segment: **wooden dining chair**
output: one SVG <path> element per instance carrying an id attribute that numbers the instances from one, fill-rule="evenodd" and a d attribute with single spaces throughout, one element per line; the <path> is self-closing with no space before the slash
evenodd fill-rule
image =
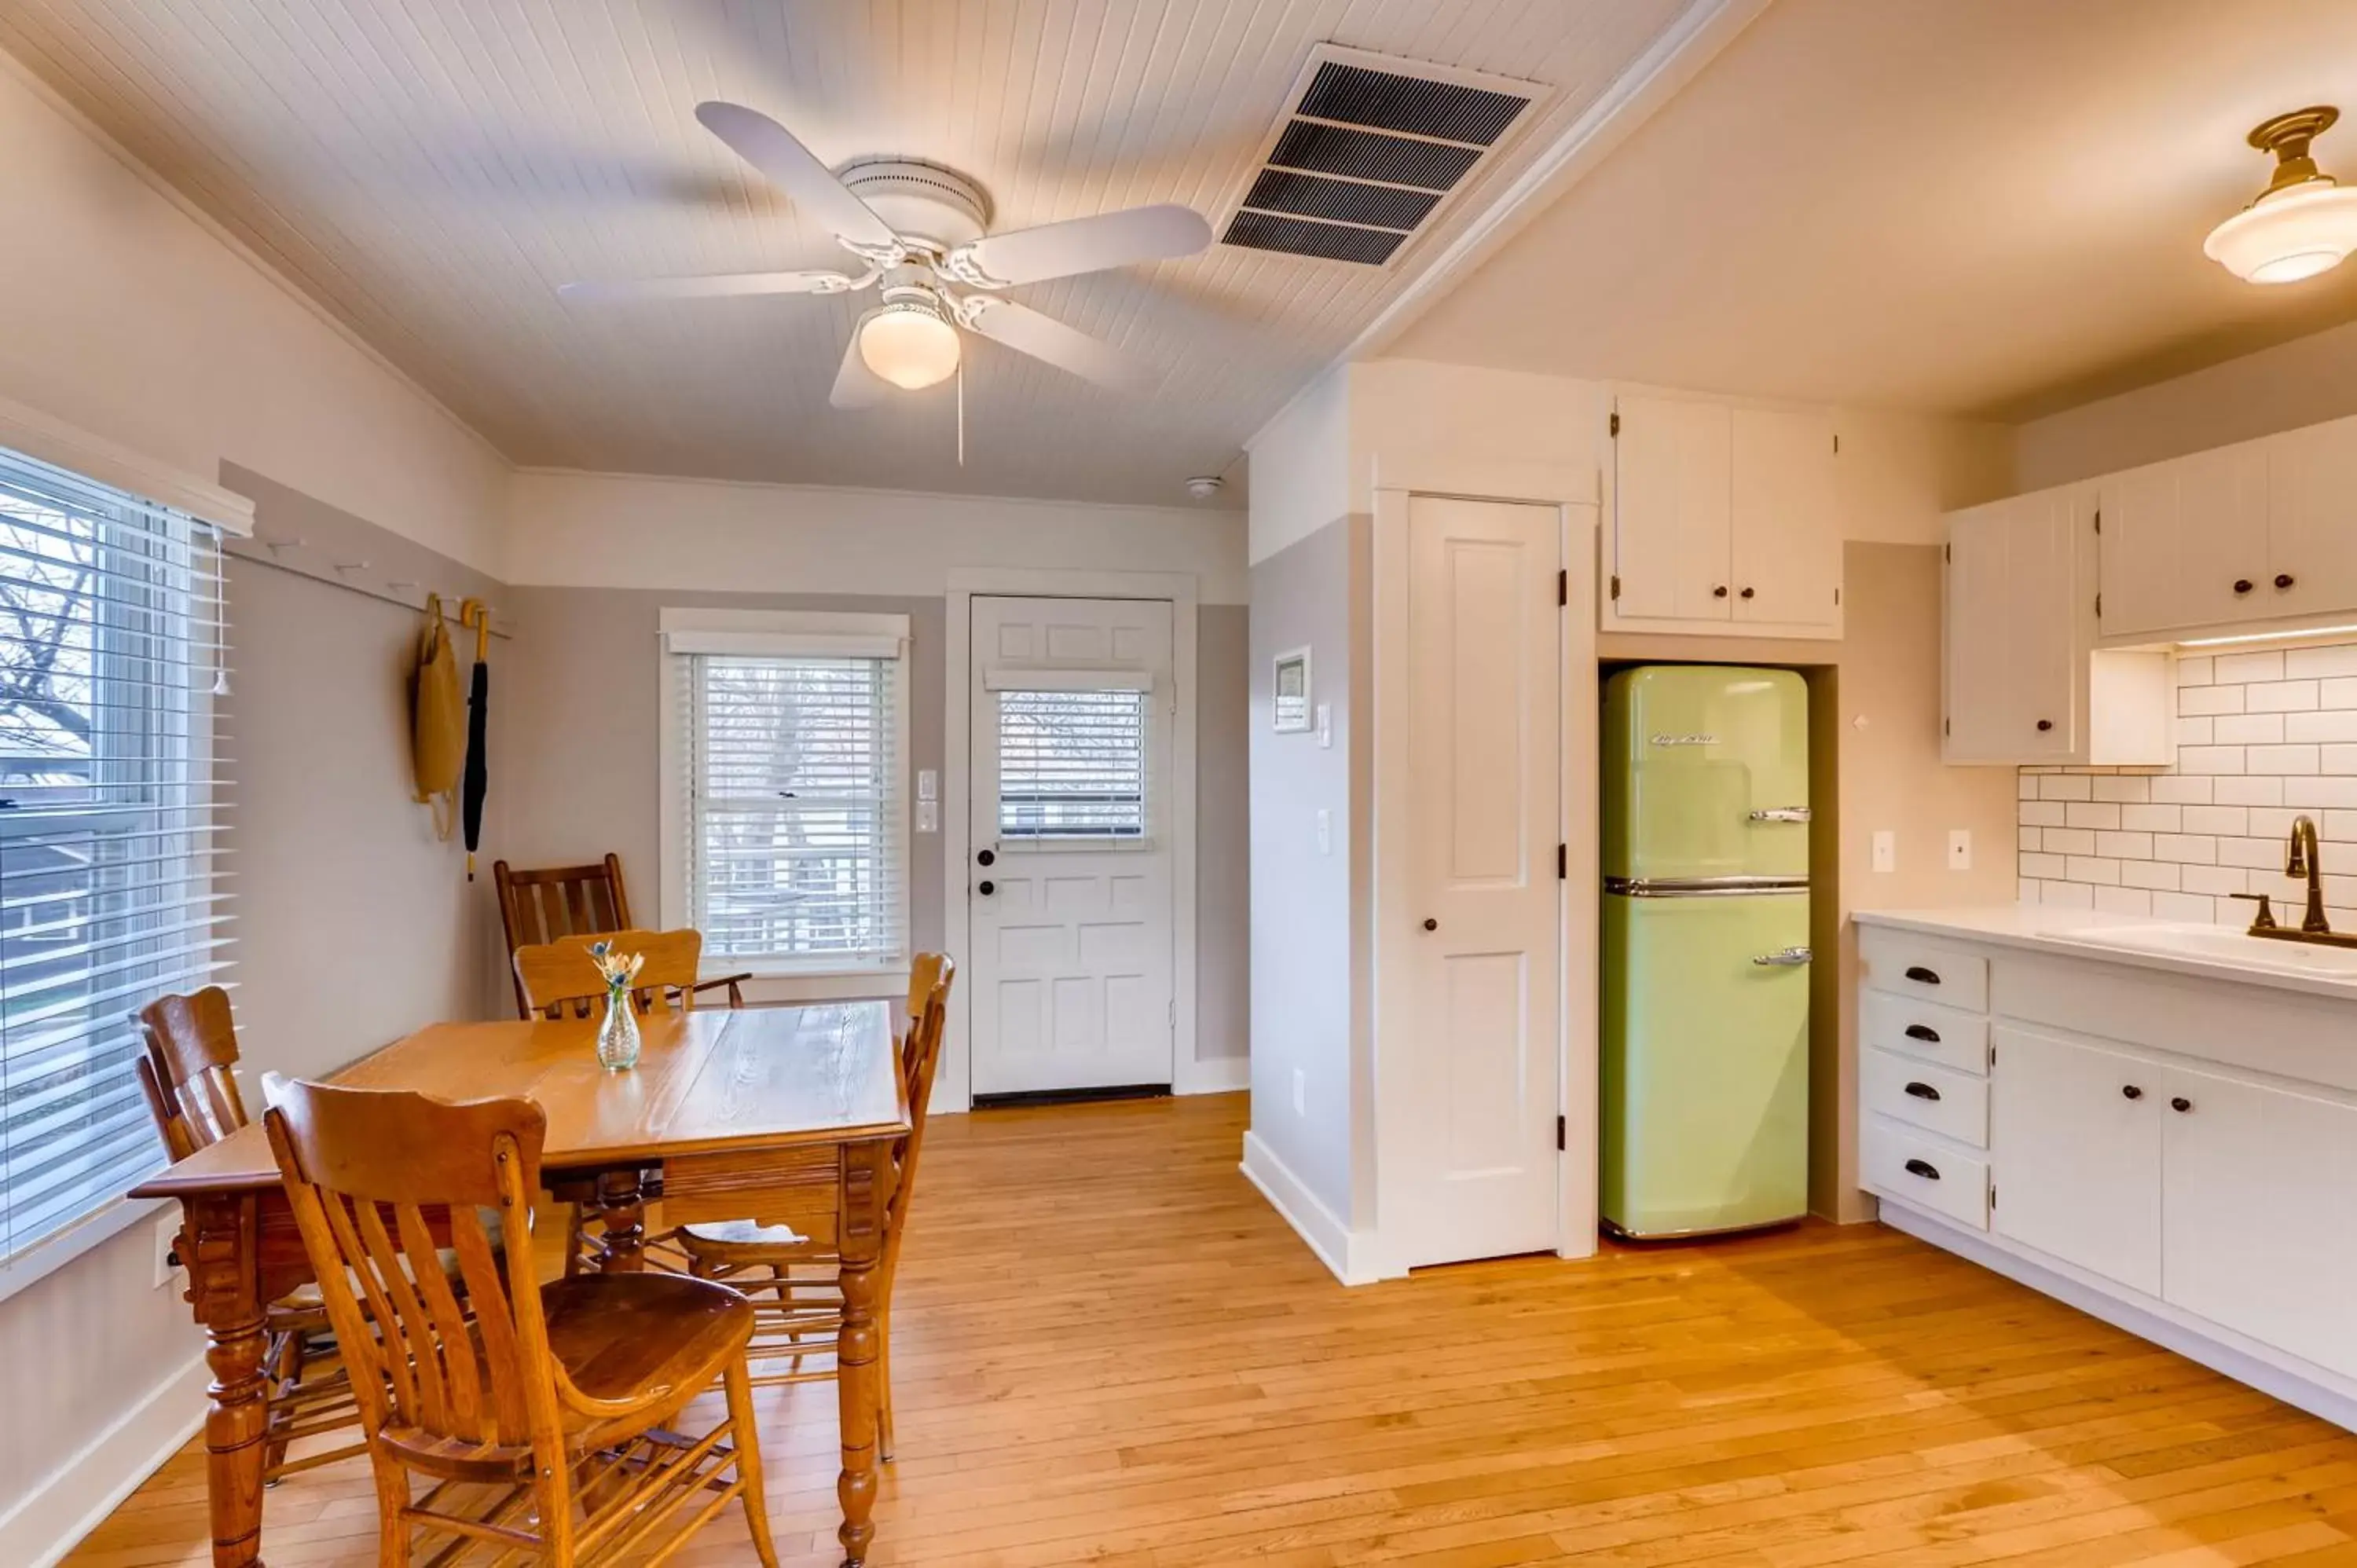
<path id="1" fill-rule="evenodd" d="M 756 1362 L 787 1361 L 786 1370 L 755 1375 L 757 1386 L 831 1380 L 833 1338 L 841 1328 L 842 1300 L 834 1273 L 840 1258 L 832 1238 L 806 1237 L 787 1227 L 738 1220 L 683 1225 L 669 1235 L 698 1277 L 728 1281 L 755 1297 L 760 1320 L 749 1355 Z M 877 1303 L 880 1458 L 893 1456 L 894 1433 L 890 1368 L 890 1332 L 893 1287 L 940 1057 L 956 963 L 944 954 L 918 954 L 915 967 L 932 977 L 899 1053 L 912 1129 L 892 1150 L 893 1177 L 879 1269 Z M 830 1365 L 806 1371 L 802 1361 L 809 1356 L 826 1357 Z"/>
<path id="2" fill-rule="evenodd" d="M 565 1015 L 587 1016 L 605 994 L 607 983 L 591 953 L 592 946 L 604 941 L 619 954 L 640 956 L 644 960 L 632 992 L 639 1012 L 645 1013 L 664 1003 L 675 1003 L 684 1010 L 694 1007 L 698 983 L 703 936 L 694 929 L 662 932 L 640 929 L 624 929 L 602 934 L 577 934 L 517 949 L 512 960 L 527 1017 L 535 1014 L 554 1020 Z M 731 1007 L 743 1005 L 737 978 L 722 981 Z"/>
<path id="3" fill-rule="evenodd" d="M 137 1012 L 145 1048 L 135 1063 L 136 1077 L 168 1158 L 177 1163 L 246 1125 L 249 1118 L 233 1072 L 240 1058 L 229 995 L 216 985 L 193 993 L 160 996 Z M 359 1455 L 365 1444 L 350 1443 L 293 1460 L 285 1457 L 292 1443 L 357 1424 L 360 1412 L 329 1335 L 329 1326 L 317 1288 L 307 1285 L 264 1307 L 265 1484 L 274 1484 L 284 1476 Z"/>
<path id="4" fill-rule="evenodd" d="M 598 864 L 518 870 L 503 859 L 494 862 L 493 877 L 507 949 L 511 959 L 522 947 L 551 943 L 570 936 L 596 936 L 634 929 L 619 857 L 610 852 Z M 752 977 L 748 972 L 698 982 L 697 990 L 728 988 L 733 997 L 739 983 Z M 515 981 L 519 1017 L 530 1017 L 533 1013 L 519 974 Z"/>
<path id="5" fill-rule="evenodd" d="M 524 1552 L 556 1568 L 619 1560 L 660 1563 L 729 1502 L 741 1498 L 759 1560 L 774 1568 L 746 1358 L 755 1311 L 740 1294 L 706 1281 L 658 1273 L 578 1276 L 535 1286 L 519 1244 L 503 1271 L 480 1211 L 500 1215 L 508 1236 L 525 1236 L 539 1180 L 546 1119 L 533 1101 L 514 1098 L 453 1103 L 414 1092 L 296 1083 L 265 1114 L 268 1135 L 331 1320 L 346 1346 L 376 1485 L 381 1565 L 406 1565 L 418 1533 L 455 1536 L 437 1562 L 481 1544 L 500 1562 Z M 475 1312 L 469 1321 L 438 1271 L 404 1268 L 404 1259 L 434 1247 L 444 1219 Z M 718 1379 L 725 1389 L 726 1416 L 700 1435 L 685 1434 L 686 1409 Z"/>

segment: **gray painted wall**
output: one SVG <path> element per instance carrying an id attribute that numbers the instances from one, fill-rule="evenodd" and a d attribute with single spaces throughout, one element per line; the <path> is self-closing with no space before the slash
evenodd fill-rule
<path id="1" fill-rule="evenodd" d="M 652 919 L 658 906 L 660 612 L 664 607 L 813 610 L 908 615 L 911 624 L 909 746 L 911 769 L 942 768 L 946 736 L 946 603 L 940 597 L 523 587 L 507 592 L 522 632 L 516 654 L 498 678 L 512 729 L 508 853 L 520 865 L 592 859 L 610 849 L 622 856 L 640 918 Z M 1198 1055 L 1204 1059 L 1246 1054 L 1246 809 L 1244 736 L 1245 612 L 1242 606 L 1205 606 L 1199 612 Z M 940 835 L 911 835 L 911 938 L 920 949 L 942 945 L 949 876 Z"/>
<path id="2" fill-rule="evenodd" d="M 1361 912 L 1352 886 L 1365 885 L 1367 725 L 1363 722 L 1367 588 L 1372 566 L 1370 519 L 1339 519 L 1255 564 L 1250 574 L 1250 946 L 1253 1133 L 1345 1227 L 1364 1222 L 1372 1207 L 1371 1184 L 1357 1171 L 1372 1146 L 1361 1132 L 1372 1122 L 1371 1074 L 1353 1070 L 1363 1021 Z M 1333 745 L 1322 747 L 1316 732 L 1278 734 L 1271 728 L 1273 660 L 1283 651 L 1309 647 L 1313 705 L 1330 705 Z M 1315 813 L 1330 812 L 1329 850 L 1319 853 Z M 1295 1075 L 1302 1079 L 1303 1110 L 1295 1111 Z"/>

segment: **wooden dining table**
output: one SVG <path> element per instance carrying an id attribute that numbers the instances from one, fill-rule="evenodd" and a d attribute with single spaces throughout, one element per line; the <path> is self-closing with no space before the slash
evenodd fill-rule
<path id="1" fill-rule="evenodd" d="M 842 1467 L 837 1483 L 846 1564 L 861 1564 L 872 1539 L 878 1440 L 877 1297 L 893 1143 L 909 1133 L 909 1111 L 885 1002 L 653 1014 L 642 1019 L 643 1054 L 635 1069 L 608 1073 L 596 1062 L 593 1018 L 434 1025 L 354 1063 L 330 1079 L 343 1085 L 419 1090 L 456 1101 L 518 1095 L 539 1102 L 547 1120 L 543 1177 L 555 1196 L 582 1203 L 595 1218 L 599 1269 L 640 1269 L 651 1179 L 658 1178 L 666 1223 L 748 1218 L 836 1244 L 843 1305 L 837 1353 Z M 188 1298 L 207 1337 L 210 1381 L 204 1435 L 215 1568 L 261 1564 L 265 1410 L 264 1307 L 314 1277 L 259 1122 L 169 1167 L 135 1190 L 134 1197 L 178 1198 L 185 1216 L 177 1252 L 188 1273 Z"/>

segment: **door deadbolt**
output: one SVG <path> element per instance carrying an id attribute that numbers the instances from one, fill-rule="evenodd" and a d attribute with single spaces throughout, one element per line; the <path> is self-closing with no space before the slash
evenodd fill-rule
<path id="1" fill-rule="evenodd" d="M 984 849 L 977 854 L 976 861 L 979 865 L 985 867 L 995 865 L 996 856 L 995 852 L 989 849 Z"/>

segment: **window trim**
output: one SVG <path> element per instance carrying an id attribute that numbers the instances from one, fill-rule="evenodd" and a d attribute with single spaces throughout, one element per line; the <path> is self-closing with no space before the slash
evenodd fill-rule
<path id="1" fill-rule="evenodd" d="M 659 693 L 659 835 L 660 912 L 665 929 L 688 924 L 689 880 L 694 870 L 683 855 L 688 804 L 682 785 L 685 766 L 686 726 L 673 660 L 698 651 L 725 651 L 743 655 L 839 657 L 854 644 L 877 650 L 862 656 L 881 657 L 888 643 L 899 651 L 889 656 L 896 797 L 891 842 L 899 865 L 897 919 L 904 948 L 912 944 L 911 916 L 909 705 L 909 616 L 877 613 L 665 607 L 660 610 L 656 653 Z M 756 962 L 706 954 L 700 965 L 704 978 L 748 972 L 776 984 L 760 987 L 759 1001 L 793 1001 L 892 994 L 903 988 L 889 982 L 909 969 L 906 952 L 892 960 L 856 963 L 834 958 Z"/>

